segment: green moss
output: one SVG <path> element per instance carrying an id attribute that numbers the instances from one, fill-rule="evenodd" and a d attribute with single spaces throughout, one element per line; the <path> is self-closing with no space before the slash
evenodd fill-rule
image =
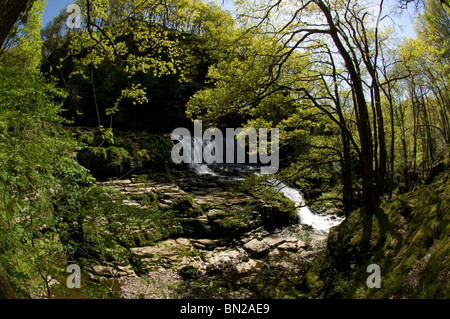
<path id="1" fill-rule="evenodd" d="M 416 256 L 423 255 L 427 246 L 427 242 L 429 241 L 429 237 L 426 232 L 423 228 L 419 228 L 411 237 L 413 238 L 409 241 L 409 245 L 407 251 L 409 255 Z"/>
<path id="2" fill-rule="evenodd" d="M 359 251 L 362 233 L 359 215 L 357 211 L 353 212 L 342 225 L 332 230 L 329 236 L 327 257 L 321 267 L 321 279 L 325 283 L 322 297 L 358 298 L 449 298 L 448 275 L 450 271 L 449 214 L 450 209 L 448 192 L 450 185 L 449 179 L 441 178 L 428 185 L 423 186 L 413 192 L 400 195 L 389 201 L 384 201 L 374 216 L 369 251 Z M 365 271 L 365 267 L 370 264 L 377 264 L 381 267 L 382 279 L 382 289 L 368 289 L 365 281 L 368 275 Z"/>
<path id="3" fill-rule="evenodd" d="M 242 229 L 246 229 L 249 227 L 248 226 L 245 222 L 240 219 L 232 217 L 227 217 L 222 219 L 218 222 L 218 225 L 221 232 L 226 233 L 230 234 L 228 235 L 238 234 L 244 231 L 240 230 Z"/>
<path id="4" fill-rule="evenodd" d="M 324 284 L 323 281 L 321 281 L 319 277 L 318 272 L 316 272 L 314 268 L 308 271 L 306 275 L 306 282 L 310 290 L 311 289 L 313 291 L 319 291 L 323 288 Z"/>
<path id="5" fill-rule="evenodd" d="M 183 229 L 178 218 L 174 212 L 169 209 L 162 209 L 154 208 L 144 209 L 136 207 L 130 207 L 112 199 L 114 196 L 109 195 L 102 187 L 93 192 L 89 196 L 96 199 L 89 202 L 83 209 L 84 222 L 83 227 L 85 240 L 80 244 L 85 247 L 83 251 L 98 252 L 93 255 L 101 256 L 100 252 L 111 251 L 110 257 L 119 256 L 119 247 L 126 249 L 132 247 L 150 245 L 173 236 L 179 236 L 183 234 Z"/>
<path id="6" fill-rule="evenodd" d="M 118 168 L 122 169 L 126 164 L 128 162 L 131 160 L 130 153 L 129 155 L 128 151 L 123 148 L 118 148 L 114 146 L 111 146 L 106 149 L 107 155 L 107 166 L 110 167 Z"/>
<path id="7" fill-rule="evenodd" d="M 91 156 L 89 160 L 83 161 L 82 165 L 90 169 L 95 177 L 117 177 L 117 169 L 133 169 L 135 173 L 146 173 L 150 170 L 154 172 L 164 173 L 168 176 L 171 176 L 171 172 L 175 165 L 171 160 L 171 155 L 172 143 L 169 136 L 163 135 L 152 135 L 142 131 L 132 131 L 116 129 L 106 129 L 79 128 L 72 128 L 78 136 L 79 140 L 87 144 L 86 148 Z"/>
<path id="8" fill-rule="evenodd" d="M 195 204 L 193 197 L 189 195 L 187 195 L 183 197 L 178 199 L 173 205 L 172 203 L 172 208 L 177 211 L 181 215 L 179 216 L 192 217 L 196 217 L 200 216 L 202 212 L 199 210 Z"/>
<path id="9" fill-rule="evenodd" d="M 420 298 L 443 298 L 448 299 L 450 296 L 450 291 L 449 282 L 447 278 L 450 271 L 450 246 L 448 238 L 441 241 L 434 246 L 433 252 L 421 276 L 419 285 L 422 289 L 418 291 L 415 297 Z"/>
<path id="10" fill-rule="evenodd" d="M 107 157 L 107 153 L 106 148 L 102 147 L 92 147 L 88 149 L 91 151 L 91 152 L 93 156 L 100 158 L 104 160 L 106 160 L 108 156 Z"/>
<path id="11" fill-rule="evenodd" d="M 201 203 L 197 205 L 197 209 L 198 211 L 201 215 L 207 213 L 210 209 L 213 206 L 209 203 Z"/>
<path id="12" fill-rule="evenodd" d="M 212 236 L 211 229 L 210 225 L 206 222 L 202 220 L 194 219 L 184 219 L 180 221 L 183 231 L 183 235 L 188 237 L 197 238 L 201 238 L 207 236 Z"/>

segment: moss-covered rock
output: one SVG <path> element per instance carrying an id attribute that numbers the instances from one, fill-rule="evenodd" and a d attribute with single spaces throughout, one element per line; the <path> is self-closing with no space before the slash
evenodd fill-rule
<path id="1" fill-rule="evenodd" d="M 361 251 L 362 232 L 359 211 L 353 212 L 345 222 L 331 231 L 328 242 L 327 256 L 321 268 L 321 279 L 325 284 L 320 296 L 326 298 L 450 298 L 450 291 L 448 277 L 450 270 L 449 216 L 450 206 L 450 184 L 447 172 L 430 185 L 423 185 L 413 192 L 397 196 L 393 199 L 384 201 L 374 215 L 369 251 Z M 378 264 L 381 270 L 381 289 L 369 289 L 365 283 L 370 274 L 365 271 L 370 264 Z"/>
<path id="2" fill-rule="evenodd" d="M 103 178 L 110 177 L 119 177 L 129 170 L 131 166 L 132 159 L 129 153 L 126 149 L 113 146 L 108 147 L 89 147 L 83 150 L 78 153 L 78 160 L 84 167 L 88 168 L 95 177 Z"/>
<path id="3" fill-rule="evenodd" d="M 142 131 L 134 131 L 114 129 L 76 127 L 71 129 L 77 135 L 79 140 L 87 146 L 78 153 L 78 161 L 85 167 L 91 170 L 92 174 L 98 178 L 104 178 L 119 177 L 132 169 L 134 173 L 146 173 L 150 171 L 170 175 L 170 169 L 175 167 L 170 154 L 172 147 L 170 136 L 161 134 L 157 135 Z"/>

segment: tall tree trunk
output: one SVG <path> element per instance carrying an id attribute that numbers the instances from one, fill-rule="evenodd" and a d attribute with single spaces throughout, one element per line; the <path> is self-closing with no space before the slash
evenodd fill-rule
<path id="1" fill-rule="evenodd" d="M 343 185 L 343 197 L 344 213 L 347 218 L 353 210 L 353 200 L 352 173 L 351 175 L 352 167 L 351 162 L 350 141 L 348 135 L 341 129 L 341 134 L 343 146 L 343 161 L 342 165 Z"/>
<path id="2" fill-rule="evenodd" d="M 372 86 L 370 90 L 371 94 L 371 103 L 372 115 L 373 139 L 373 143 L 374 165 L 374 172 L 375 176 L 378 176 L 378 169 L 379 165 L 378 156 L 378 148 L 379 150 L 378 141 L 378 137 L 377 112 L 375 104 L 376 104 L 375 99 L 374 87 Z"/>
<path id="3" fill-rule="evenodd" d="M 372 221 L 376 203 L 378 201 L 374 186 L 373 153 L 373 145 L 370 121 L 367 104 L 365 99 L 363 83 L 351 55 L 345 47 L 341 40 L 339 30 L 335 24 L 329 7 L 321 0 L 316 0 L 315 2 L 326 17 L 329 28 L 329 33 L 340 54 L 344 61 L 346 69 L 349 73 L 353 88 L 355 99 L 354 104 L 359 116 L 357 118 L 357 123 L 361 147 L 361 162 L 363 171 L 362 181 L 363 197 L 361 215 L 363 234 L 361 242 L 361 252 L 367 252 L 369 247 L 372 229 Z"/>
<path id="4" fill-rule="evenodd" d="M 10 286 L 0 266 L 0 299 L 14 299 L 15 297 L 15 295 Z"/>
<path id="5" fill-rule="evenodd" d="M 0 0 L 0 46 L 2 46 L 11 30 L 19 18 L 21 14 L 25 11 L 30 0 Z"/>
<path id="6" fill-rule="evenodd" d="M 374 84 L 374 89 L 375 105 L 377 122 L 378 132 L 378 141 L 379 153 L 377 173 L 377 191 L 378 195 L 382 195 L 386 193 L 387 190 L 386 185 L 387 159 L 387 153 L 385 136 L 383 116 L 381 106 L 381 95 L 379 86 L 377 80 Z M 373 76 L 376 77 L 376 75 Z"/>
<path id="7" fill-rule="evenodd" d="M 403 179 L 405 186 L 404 192 L 408 190 L 408 171 L 409 173 L 408 150 L 406 140 L 405 116 L 405 110 L 401 101 L 398 105 L 397 110 L 396 108 L 395 113 L 400 131 L 400 136 L 402 148 L 402 152 L 403 168 L 402 166 L 403 174 Z"/>
<path id="8" fill-rule="evenodd" d="M 411 93 L 412 92 L 411 100 L 412 104 L 413 116 L 413 164 L 413 176 L 414 180 L 410 180 L 410 187 L 412 187 L 413 183 L 414 181 L 415 183 L 415 178 L 417 171 L 417 143 L 418 129 L 417 112 L 415 90 L 413 86 Z"/>
<path id="9" fill-rule="evenodd" d="M 342 108 L 339 87 L 338 83 L 339 83 L 337 76 L 338 74 L 337 70 L 331 50 L 329 50 L 329 56 L 332 62 L 334 85 L 334 99 L 337 114 L 339 119 L 343 153 L 341 166 L 342 164 L 343 192 L 343 202 L 345 217 L 349 217 L 354 208 L 353 201 L 354 200 L 353 193 L 352 169 L 351 148 L 351 135 L 350 130 L 346 129 L 347 125 Z"/>
<path id="10" fill-rule="evenodd" d="M 389 103 L 390 109 L 390 113 L 391 135 L 390 156 L 390 168 L 389 183 L 388 192 L 389 196 L 392 196 L 394 185 L 394 171 L 395 143 L 395 138 L 394 109 L 391 91 L 390 86 L 388 89 L 389 95 L 388 101 Z"/>
<path id="11" fill-rule="evenodd" d="M 351 145 L 349 131 L 344 129 L 347 125 L 342 110 L 339 97 L 339 89 L 336 83 L 335 88 L 336 100 L 335 98 L 336 108 L 341 126 L 340 130 L 341 134 L 343 151 L 342 166 L 343 190 L 343 203 L 345 216 L 348 217 L 353 209 L 353 191 L 351 151 Z M 336 70 L 334 67 L 334 76 L 336 76 Z"/>
<path id="12" fill-rule="evenodd" d="M 353 87 L 355 98 L 355 106 L 359 115 L 357 119 L 357 122 L 361 146 L 361 161 L 363 168 L 363 206 L 367 212 L 375 210 L 375 201 L 376 195 L 374 191 L 373 150 L 371 127 L 367 105 L 365 98 L 362 80 L 356 69 L 354 62 L 340 39 L 339 32 L 334 22 L 329 8 L 323 1 L 317 0 L 316 3 L 324 14 L 330 28 L 329 32 L 338 50 L 341 57 L 343 58 L 346 68 L 349 73 Z"/>

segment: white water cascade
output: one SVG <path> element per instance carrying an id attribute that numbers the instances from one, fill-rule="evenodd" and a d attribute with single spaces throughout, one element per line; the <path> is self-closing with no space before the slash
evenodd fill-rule
<path id="1" fill-rule="evenodd" d="M 203 149 L 212 147 L 212 142 L 208 140 L 204 140 L 200 137 L 182 136 L 184 137 L 178 136 L 178 140 L 180 141 L 183 146 L 183 150 L 191 150 L 192 153 L 188 152 L 182 156 L 186 156 L 185 162 L 188 163 L 189 167 L 199 175 L 203 175 L 207 174 L 217 176 L 217 174 L 209 168 L 207 164 L 201 163 L 195 163 L 193 159 L 199 158 L 203 158 Z M 195 147 L 196 144 L 201 147 Z"/>
<path id="2" fill-rule="evenodd" d="M 310 225 L 315 231 L 328 233 L 331 228 L 338 225 L 343 222 L 344 218 L 331 214 L 324 215 L 313 213 L 304 203 L 304 198 L 300 191 L 285 184 L 278 180 L 270 180 L 264 183 L 271 187 L 271 188 L 280 193 L 295 203 L 300 221 L 300 225 Z M 189 136 L 181 137 L 181 136 L 177 138 L 182 144 L 185 150 L 191 150 L 191 153 L 186 154 L 186 161 L 193 171 L 200 175 L 211 175 L 230 180 L 238 181 L 243 179 L 238 177 L 222 176 L 212 170 L 208 165 L 225 167 L 230 166 L 237 170 L 245 170 L 248 172 L 257 173 L 254 167 L 250 165 L 216 164 L 194 163 L 194 158 L 201 159 L 203 155 L 203 150 L 210 151 L 214 146 L 214 141 L 209 140 L 205 140 L 200 137 L 193 137 Z M 232 143 L 234 142 L 227 139 L 225 143 Z M 196 142 L 198 147 L 194 147 Z"/>
<path id="3" fill-rule="evenodd" d="M 338 225 L 343 222 L 344 218 L 331 214 L 322 215 L 314 213 L 304 204 L 304 199 L 302 195 L 298 190 L 288 186 L 283 183 L 283 182 L 275 180 L 270 180 L 269 185 L 275 190 L 279 192 L 289 199 L 294 202 L 297 208 L 297 213 L 300 220 L 300 224 L 304 225 L 308 225 L 312 227 L 317 231 L 325 232 L 328 233 L 331 228 Z"/>
<path id="4" fill-rule="evenodd" d="M 231 168 L 236 172 L 240 171 L 250 173 L 255 173 L 258 169 L 258 165 L 242 164 L 224 164 L 214 163 L 208 164 L 203 161 L 201 163 L 195 163 L 195 159 L 199 162 L 203 157 L 204 153 L 210 154 L 212 150 L 217 149 L 215 140 L 202 139 L 202 137 L 190 136 L 175 136 L 177 140 L 183 145 L 183 151 L 187 150 L 187 154 L 183 154 L 184 160 L 193 171 L 200 175 L 209 175 L 216 176 L 222 179 L 238 181 L 243 179 L 239 177 L 222 176 L 210 168 L 211 166 L 219 171 L 229 168 Z M 226 149 L 230 148 L 236 150 L 236 139 L 227 137 L 223 139 Z"/>

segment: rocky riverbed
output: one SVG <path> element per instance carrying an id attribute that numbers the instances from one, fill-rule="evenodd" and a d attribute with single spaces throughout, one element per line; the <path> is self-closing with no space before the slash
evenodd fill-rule
<path id="1" fill-rule="evenodd" d="M 273 280 L 280 280 L 284 276 L 298 276 L 295 280 L 301 279 L 303 269 L 312 261 L 317 252 L 325 248 L 326 237 L 322 235 L 307 235 L 298 227 L 289 227 L 271 234 L 263 229 L 257 229 L 232 242 L 226 240 L 196 239 L 180 238 L 163 241 L 156 246 L 140 247 L 132 248 L 133 253 L 142 258 L 144 265 L 144 269 L 148 271 L 144 276 L 138 276 L 134 273 L 120 277 L 120 295 L 125 298 L 257 298 L 265 293 L 269 293 L 273 287 L 264 287 L 265 283 L 270 285 L 270 281 L 263 279 L 269 276 Z"/>
<path id="2" fill-rule="evenodd" d="M 301 226 L 293 213 L 294 206 L 281 208 L 255 197 L 251 194 L 237 191 L 229 192 L 230 183 L 213 176 L 199 176 L 187 173 L 181 178 L 168 182 L 143 179 L 138 176 L 128 179 L 100 182 L 100 186 L 115 190 L 115 200 L 135 209 L 145 210 L 156 205 L 161 209 L 176 207 L 182 204 L 182 210 L 186 211 L 180 223 L 184 231 L 154 243 L 127 247 L 131 263 L 105 262 L 90 266 L 90 276 L 92 280 L 116 282 L 117 295 L 123 298 L 262 298 L 304 297 L 316 287 L 315 275 L 312 271 L 314 257 L 326 248 L 327 233 L 313 231 L 310 227 Z M 151 228 L 131 226 L 130 230 L 139 235 L 152 232 Z M 142 201 L 153 193 L 154 201 Z"/>

